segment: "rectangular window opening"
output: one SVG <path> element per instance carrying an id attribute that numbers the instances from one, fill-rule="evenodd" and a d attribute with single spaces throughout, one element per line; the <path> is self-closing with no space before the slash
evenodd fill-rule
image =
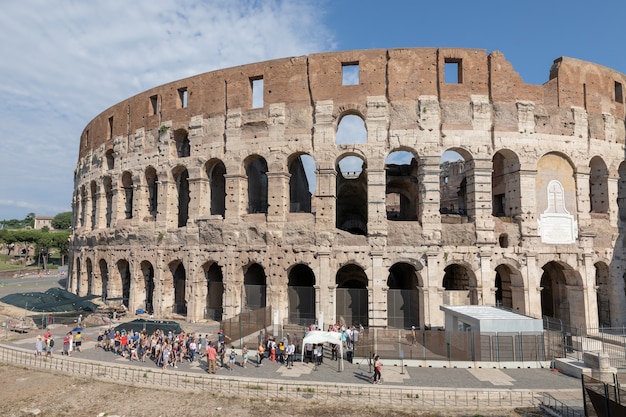
<path id="1" fill-rule="evenodd" d="M 623 91 L 622 84 L 618 82 L 615 82 L 615 101 L 618 102 L 623 103 Z"/>
<path id="2" fill-rule="evenodd" d="M 342 85 L 346 86 L 347 85 L 359 85 L 360 81 L 359 74 L 359 62 L 352 62 L 350 63 L 342 63 Z"/>
<path id="3" fill-rule="evenodd" d="M 252 90 L 252 108 L 262 108 L 264 105 L 264 81 L 262 76 L 260 77 L 255 77 L 250 79 L 250 82 Z"/>
<path id="4" fill-rule="evenodd" d="M 108 139 L 111 139 L 113 136 L 113 129 L 114 119 L 112 115 L 108 120 L 108 125 L 109 129 L 108 130 Z"/>
<path id="5" fill-rule="evenodd" d="M 152 115 L 154 115 L 158 114 L 158 96 L 156 95 L 154 95 L 150 97 L 150 100 Z"/>
<path id="6" fill-rule="evenodd" d="M 188 102 L 188 91 L 186 87 L 178 89 L 179 98 L 180 102 L 180 107 L 183 108 L 187 108 Z"/>
<path id="7" fill-rule="evenodd" d="M 448 84 L 463 84 L 462 73 L 462 59 L 445 58 L 444 63 L 444 82 Z"/>

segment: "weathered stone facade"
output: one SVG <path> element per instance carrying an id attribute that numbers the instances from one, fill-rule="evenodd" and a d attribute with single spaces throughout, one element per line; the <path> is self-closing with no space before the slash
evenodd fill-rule
<path id="1" fill-rule="evenodd" d="M 626 194 L 624 74 L 595 64 L 568 58 L 557 58 L 544 85 L 526 85 L 501 53 L 470 49 L 418 48 L 335 52 L 282 59 L 211 72 L 157 87 L 112 106 L 89 123 L 81 136 L 79 159 L 75 172 L 74 221 L 69 289 L 80 294 L 95 293 L 108 300 L 122 298 L 130 309 L 147 308 L 160 316 L 182 315 L 189 320 L 229 318 L 246 310 L 271 305 L 283 322 L 334 321 L 360 322 L 373 327 L 443 326 L 442 304 L 502 305 L 531 316 L 552 316 L 574 326 L 626 325 L 624 230 Z M 454 191 L 443 191 L 442 154 L 452 150 L 463 156 L 462 169 L 455 171 L 459 204 L 453 205 Z M 367 140 L 337 143 L 337 133 L 346 116 L 357 116 L 365 125 Z M 362 161 L 362 170 L 343 174 L 339 162 L 350 155 Z M 306 154 L 314 161 L 314 188 L 310 194 Z M 396 163 L 389 157 L 399 151 L 412 157 L 410 162 Z"/>

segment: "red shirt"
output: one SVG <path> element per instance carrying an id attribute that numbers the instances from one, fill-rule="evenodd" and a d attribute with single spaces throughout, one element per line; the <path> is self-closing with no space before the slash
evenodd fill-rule
<path id="1" fill-rule="evenodd" d="M 207 348 L 206 352 L 208 360 L 216 360 L 216 350 L 212 345 Z"/>

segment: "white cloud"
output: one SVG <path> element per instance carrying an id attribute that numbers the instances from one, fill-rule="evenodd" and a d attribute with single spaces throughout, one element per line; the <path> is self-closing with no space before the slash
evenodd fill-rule
<path id="1" fill-rule="evenodd" d="M 23 218 L 30 210 L 39 215 L 53 215 L 62 211 L 69 211 L 73 188 L 73 171 L 76 166 L 79 138 L 84 126 L 96 115 L 123 99 L 161 84 L 216 69 L 281 57 L 302 55 L 332 49 L 334 45 L 329 31 L 322 22 L 323 12 L 317 2 L 285 0 L 225 0 L 203 1 L 101 0 L 52 2 L 44 0 L 32 0 L 25 2 L 9 2 L 3 6 L 0 18 L 0 57 L 0 177 L 0 219 Z"/>

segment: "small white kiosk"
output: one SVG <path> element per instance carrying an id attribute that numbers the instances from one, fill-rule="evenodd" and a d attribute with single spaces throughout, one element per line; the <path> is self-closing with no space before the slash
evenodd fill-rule
<path id="1" fill-rule="evenodd" d="M 448 354 L 452 361 L 458 362 L 467 361 L 494 362 L 503 367 L 524 365 L 524 363 L 545 361 L 543 350 L 543 320 L 526 316 L 490 306 L 463 305 L 461 306 L 440 306 L 441 310 L 445 312 L 445 336 L 448 349 Z"/>
<path id="2" fill-rule="evenodd" d="M 445 326 L 446 332 L 464 331 L 468 331 L 480 333 L 493 333 L 504 332 L 527 333 L 543 332 L 543 321 L 540 319 L 533 318 L 490 306 L 462 305 L 464 306 L 440 306 L 440 308 L 445 314 Z"/>

